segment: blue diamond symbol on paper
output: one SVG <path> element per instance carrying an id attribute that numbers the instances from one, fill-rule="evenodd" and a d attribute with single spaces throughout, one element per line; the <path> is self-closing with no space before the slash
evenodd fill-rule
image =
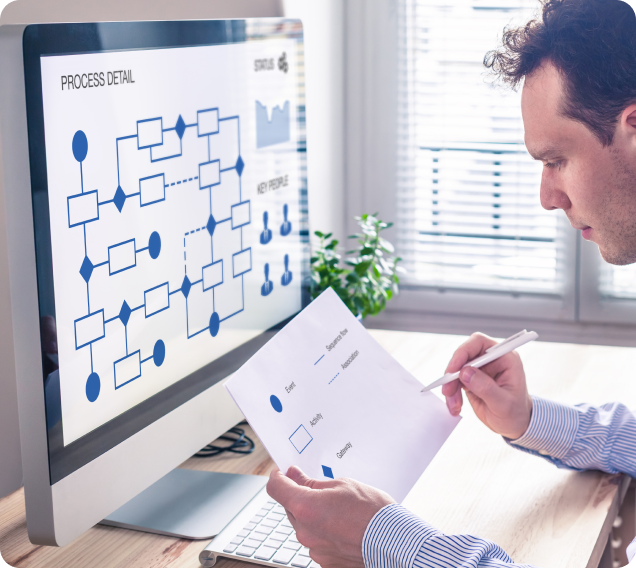
<path id="1" fill-rule="evenodd" d="M 212 215 L 210 215 L 209 219 L 206 225 L 206 227 L 211 237 L 212 236 L 213 236 L 217 223 Z"/>
<path id="2" fill-rule="evenodd" d="M 181 115 L 179 115 L 175 128 L 176 132 L 181 140 L 183 136 L 186 129 L 186 125 Z"/>
<path id="3" fill-rule="evenodd" d="M 90 279 L 94 266 L 86 255 L 80 269 L 80 274 L 87 283 Z"/>
<path id="4" fill-rule="evenodd" d="M 186 274 L 182 283 L 181 290 L 181 291 L 186 299 L 187 298 L 190 292 L 192 285 L 189 279 Z"/>
<path id="5" fill-rule="evenodd" d="M 132 311 L 126 301 L 124 301 L 120 310 L 119 317 L 125 327 L 127 325 Z"/>
<path id="6" fill-rule="evenodd" d="M 126 199 L 126 195 L 122 189 L 119 185 L 115 193 L 113 201 L 119 212 L 121 212 L 125 203 Z"/>
<path id="7" fill-rule="evenodd" d="M 240 155 L 236 163 L 236 170 L 239 176 L 241 176 L 245 165 L 241 157 Z"/>
<path id="8" fill-rule="evenodd" d="M 323 465 L 322 468 L 324 476 L 329 478 L 334 479 L 334 476 L 332 471 L 331 468 Z"/>

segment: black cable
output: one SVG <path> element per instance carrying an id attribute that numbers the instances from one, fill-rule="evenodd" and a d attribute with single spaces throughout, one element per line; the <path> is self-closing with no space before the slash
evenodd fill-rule
<path id="1" fill-rule="evenodd" d="M 234 427 L 217 439 L 232 442 L 230 445 L 222 446 L 211 444 L 206 445 L 203 449 L 193 455 L 200 458 L 216 456 L 226 452 L 246 455 L 252 453 L 255 448 L 254 441 L 245 434 L 245 430 L 237 427 Z M 246 424 L 245 421 L 239 424 Z"/>

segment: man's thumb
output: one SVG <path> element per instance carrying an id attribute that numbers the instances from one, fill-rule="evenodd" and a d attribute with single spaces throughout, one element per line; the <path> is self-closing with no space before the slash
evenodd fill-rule
<path id="1" fill-rule="evenodd" d="M 488 405 L 497 402 L 500 396 L 500 388 L 491 377 L 479 369 L 471 367 L 464 367 L 460 373 L 460 381 L 467 391 L 471 392 L 484 401 Z"/>
<path id="2" fill-rule="evenodd" d="M 287 472 L 287 477 L 291 479 L 299 485 L 314 488 L 316 480 L 306 475 L 299 467 L 295 466 L 291 466 Z"/>

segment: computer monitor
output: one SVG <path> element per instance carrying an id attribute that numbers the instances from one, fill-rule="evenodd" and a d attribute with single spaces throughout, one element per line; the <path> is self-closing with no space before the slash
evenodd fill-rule
<path id="1" fill-rule="evenodd" d="M 304 121 L 303 36 L 300 21 L 265 18 L 240 20 L 33 25 L 0 27 L 0 122 L 4 176 L 2 193 L 10 271 L 11 311 L 29 537 L 36 544 L 65 545 L 170 472 L 192 454 L 243 418 L 221 383 L 306 304 L 309 263 Z"/>

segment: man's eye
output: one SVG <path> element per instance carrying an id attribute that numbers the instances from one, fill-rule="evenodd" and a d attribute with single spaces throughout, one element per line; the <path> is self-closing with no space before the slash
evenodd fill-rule
<path id="1" fill-rule="evenodd" d="M 557 161 L 553 162 L 545 162 L 544 165 L 547 168 L 559 168 L 560 170 L 561 162 L 562 161 Z"/>

